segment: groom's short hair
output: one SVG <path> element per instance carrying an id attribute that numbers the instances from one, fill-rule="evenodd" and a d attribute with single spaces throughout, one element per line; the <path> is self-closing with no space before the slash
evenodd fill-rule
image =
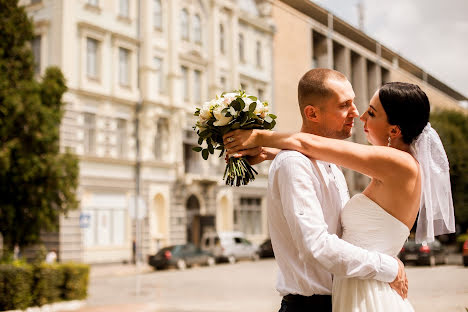
<path id="1" fill-rule="evenodd" d="M 317 69 L 312 69 L 305 73 L 300 80 L 298 86 L 298 100 L 301 113 L 303 115 L 304 108 L 309 105 L 320 106 L 321 102 L 325 99 L 329 97 L 334 94 L 334 90 L 327 85 L 326 81 L 330 79 L 343 80 L 347 80 L 346 76 L 339 72 L 331 69 L 323 68 L 315 68 Z"/>

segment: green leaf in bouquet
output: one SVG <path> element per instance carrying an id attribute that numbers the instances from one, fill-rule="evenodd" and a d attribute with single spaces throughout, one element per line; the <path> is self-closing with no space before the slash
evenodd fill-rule
<path id="1" fill-rule="evenodd" d="M 275 127 L 276 123 L 276 122 L 274 119 L 273 122 L 271 124 L 271 128 L 269 129 L 273 129 Z"/>
<path id="2" fill-rule="evenodd" d="M 269 116 L 271 115 L 267 115 L 264 120 L 264 121 L 268 123 L 272 123 L 273 122 L 273 118 L 271 117 Z"/>
<path id="3" fill-rule="evenodd" d="M 194 147 L 191 149 L 195 152 L 201 152 L 202 148 L 203 147 Z"/>
<path id="4" fill-rule="evenodd" d="M 224 146 L 220 145 L 219 145 L 214 149 L 219 150 L 223 150 L 224 148 Z"/>
<path id="5" fill-rule="evenodd" d="M 244 109 L 246 105 L 242 98 L 238 98 L 238 102 L 240 103 L 240 107 L 239 111 L 243 111 L 243 109 Z"/>
<path id="6" fill-rule="evenodd" d="M 220 112 L 224 115 L 226 115 L 226 113 L 230 110 L 227 108 L 225 108 Z"/>
<path id="7" fill-rule="evenodd" d="M 234 108 L 235 111 L 238 112 L 242 110 L 241 107 L 240 98 L 238 98 L 231 103 L 231 107 Z"/>
<path id="8" fill-rule="evenodd" d="M 204 160 L 207 160 L 209 155 L 209 153 L 208 149 L 203 149 L 202 152 L 202 156 Z"/>
<path id="9" fill-rule="evenodd" d="M 204 139 L 205 138 L 199 137 L 198 142 L 199 146 L 200 145 L 203 143 Z"/>
<path id="10" fill-rule="evenodd" d="M 247 98 L 251 99 L 251 100 L 256 102 L 258 100 L 257 97 L 253 96 L 250 96 Z"/>
<path id="11" fill-rule="evenodd" d="M 277 119 L 277 116 L 273 114 L 269 114 L 269 116 L 273 119 Z"/>
<path id="12" fill-rule="evenodd" d="M 208 150 L 210 154 L 214 154 L 214 148 L 212 144 L 208 144 Z"/>
<path id="13" fill-rule="evenodd" d="M 220 159 L 224 154 L 225 150 L 224 147 L 222 147 L 219 157 Z"/>
<path id="14" fill-rule="evenodd" d="M 221 96 L 219 97 L 222 97 L 228 92 L 222 92 Z"/>
<path id="15" fill-rule="evenodd" d="M 194 113 L 194 116 L 199 116 L 200 114 L 200 112 L 198 111 Z"/>
<path id="16" fill-rule="evenodd" d="M 234 130 L 239 129 L 241 125 L 240 124 L 239 122 L 236 122 L 232 125 L 231 129 Z"/>
<path id="17" fill-rule="evenodd" d="M 255 110 L 257 105 L 256 102 L 254 102 L 250 104 L 249 107 L 249 113 L 254 113 Z"/>
<path id="18" fill-rule="evenodd" d="M 209 130 L 205 130 L 203 131 L 198 135 L 203 138 L 207 138 L 211 136 L 211 131 Z"/>

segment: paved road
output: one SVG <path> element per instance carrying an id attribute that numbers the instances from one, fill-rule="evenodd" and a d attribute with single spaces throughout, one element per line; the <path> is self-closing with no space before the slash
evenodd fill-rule
<path id="1" fill-rule="evenodd" d="M 138 297 L 135 293 L 136 280 L 134 276 L 95 276 L 91 278 L 90 293 L 88 301 L 89 307 L 80 312 L 122 311 L 145 312 L 242 312 L 248 311 L 263 312 L 278 311 L 280 298 L 274 289 L 277 268 L 274 260 L 262 260 L 257 262 L 241 262 L 233 265 L 223 264 L 212 267 L 200 267 L 189 269 L 183 272 L 174 270 L 153 272 L 141 275 L 140 280 L 141 291 Z M 466 312 L 465 307 L 468 307 L 468 269 L 458 265 L 431 267 L 407 267 L 407 273 L 410 284 L 409 298 L 416 311 L 453 312 Z"/>

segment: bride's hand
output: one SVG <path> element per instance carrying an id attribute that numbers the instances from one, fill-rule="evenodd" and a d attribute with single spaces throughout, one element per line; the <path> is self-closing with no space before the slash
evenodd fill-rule
<path id="1" fill-rule="evenodd" d="M 232 155 L 239 151 L 251 149 L 260 146 L 257 142 L 258 130 L 252 129 L 254 130 L 235 130 L 228 133 L 223 136 L 223 140 L 225 148 L 228 152 L 228 153 Z"/>
<path id="2" fill-rule="evenodd" d="M 404 268 L 404 264 L 398 258 L 394 258 L 398 261 L 399 269 L 398 274 L 394 281 L 391 283 L 389 283 L 391 288 L 392 288 L 404 299 L 406 299 L 408 294 L 408 282 Z"/>

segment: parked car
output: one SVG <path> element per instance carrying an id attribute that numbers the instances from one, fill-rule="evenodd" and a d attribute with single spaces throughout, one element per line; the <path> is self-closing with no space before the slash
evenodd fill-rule
<path id="1" fill-rule="evenodd" d="M 274 257 L 274 253 L 271 241 L 271 239 L 266 239 L 259 247 L 257 251 L 258 254 L 260 258 Z"/>
<path id="2" fill-rule="evenodd" d="M 211 266 L 215 264 L 215 259 L 213 255 L 209 252 L 201 250 L 200 248 L 190 243 L 183 245 L 175 245 L 163 248 L 156 253 L 157 255 L 149 256 L 148 261 L 149 265 L 153 266 L 157 270 L 171 267 L 175 267 L 182 270 L 194 265 L 207 265 Z"/>
<path id="3" fill-rule="evenodd" d="M 241 232 L 208 232 L 203 235 L 202 238 L 201 246 L 203 250 L 210 252 L 214 255 L 217 261 L 226 261 L 233 263 L 240 259 L 247 259 L 258 260 L 259 258 L 257 251 L 257 247 L 244 237 L 246 236 Z"/>
<path id="4" fill-rule="evenodd" d="M 399 258 L 403 263 L 412 262 L 419 264 L 434 266 L 441 263 L 446 264 L 448 261 L 447 254 L 443 245 L 436 238 L 434 242 L 428 243 L 424 242 L 417 244 L 414 240 L 410 239 L 404 245 L 399 254 Z"/>
<path id="5" fill-rule="evenodd" d="M 463 245 L 463 251 L 462 249 L 463 258 L 463 262 L 464 266 L 468 266 L 468 240 L 466 240 Z"/>

